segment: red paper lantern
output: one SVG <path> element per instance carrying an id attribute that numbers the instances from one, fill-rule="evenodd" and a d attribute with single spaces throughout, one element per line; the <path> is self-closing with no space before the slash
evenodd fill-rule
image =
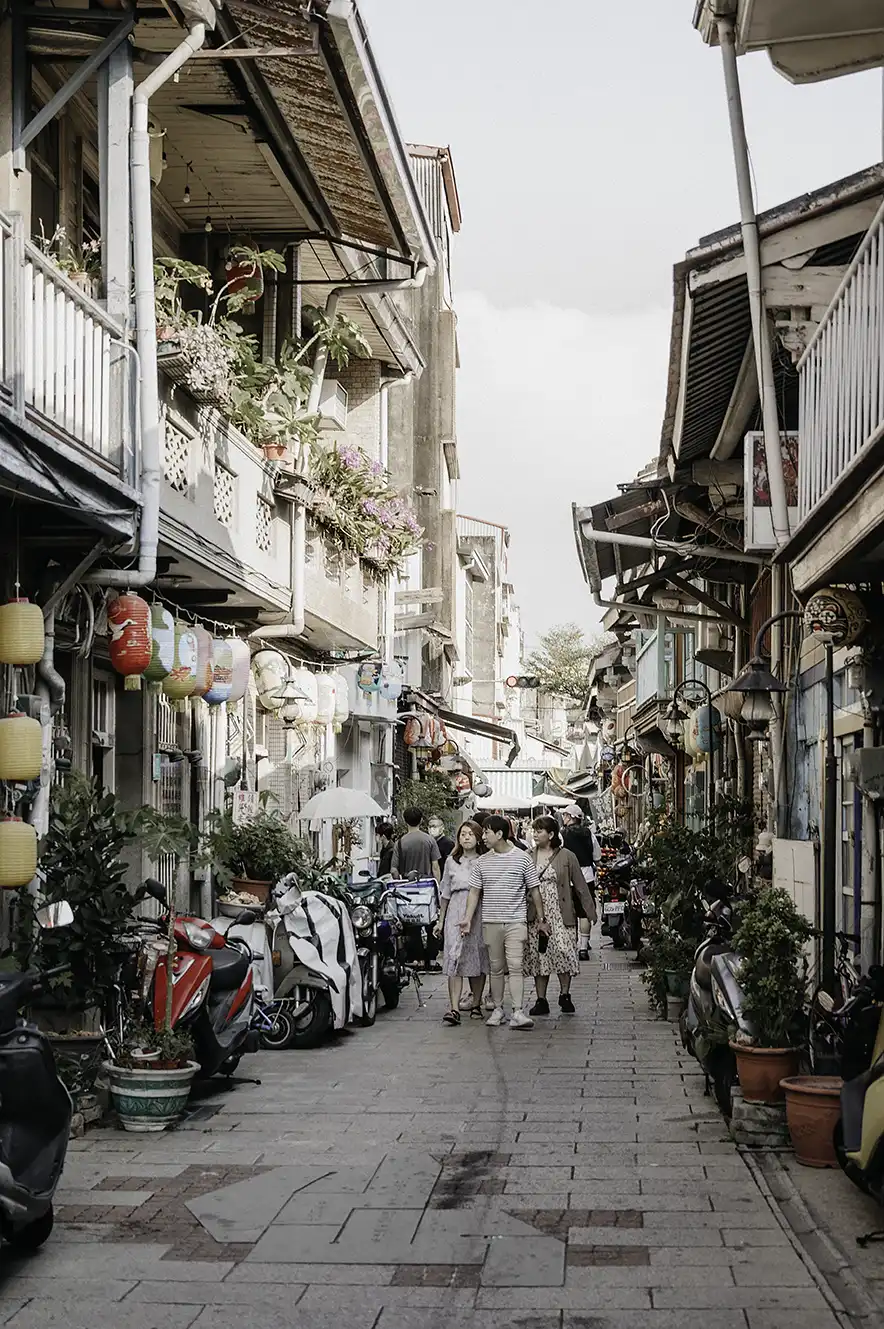
<path id="1" fill-rule="evenodd" d="M 111 602 L 108 608 L 108 625 L 110 633 L 109 656 L 114 669 L 125 677 L 125 690 L 141 690 L 141 676 L 150 665 L 152 657 L 152 644 L 150 607 L 139 595 L 127 592 Z"/>

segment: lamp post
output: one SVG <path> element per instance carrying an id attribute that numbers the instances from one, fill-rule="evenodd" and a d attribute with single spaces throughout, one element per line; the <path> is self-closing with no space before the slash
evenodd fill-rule
<path id="1" fill-rule="evenodd" d="M 675 738 L 680 735 L 683 716 L 680 705 L 683 695 L 687 689 L 695 690 L 700 689 L 704 697 L 710 724 L 710 749 L 708 755 L 707 796 L 707 819 L 710 830 L 714 827 L 715 804 L 714 736 L 712 720 L 713 698 L 711 690 L 706 683 L 698 679 L 685 679 L 674 689 L 673 696 L 667 715 L 667 728 L 671 737 Z"/>
<path id="2" fill-rule="evenodd" d="M 819 633 L 825 644 L 826 737 L 824 797 L 822 912 L 823 916 L 822 981 L 825 989 L 833 995 L 835 976 L 837 785 L 837 768 L 834 737 L 834 697 L 833 640 Z M 744 694 L 741 717 L 752 726 L 749 737 L 757 741 L 764 740 L 766 727 L 773 715 L 771 694 L 788 692 L 788 686 L 773 675 L 761 655 L 763 639 L 770 626 L 775 622 L 790 618 L 803 618 L 801 611 L 787 610 L 768 618 L 761 626 L 756 636 L 752 658 L 740 675 L 729 684 L 726 690 Z"/>

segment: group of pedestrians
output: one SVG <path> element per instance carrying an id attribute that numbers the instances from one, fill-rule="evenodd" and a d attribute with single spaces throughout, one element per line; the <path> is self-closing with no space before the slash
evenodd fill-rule
<path id="1" fill-rule="evenodd" d="M 504 999 L 508 980 L 512 1007 L 509 1026 L 515 1029 L 530 1029 L 536 1016 L 549 1015 L 548 988 L 551 975 L 558 975 L 560 1012 L 572 1015 L 575 1010 L 570 991 L 596 912 L 592 889 L 593 837 L 577 805 L 570 805 L 563 816 L 564 836 L 578 830 L 580 845 L 590 844 L 587 864 L 566 843 L 556 817 L 539 815 L 532 824 L 533 850 L 516 843 L 511 822 L 502 816 L 480 814 L 460 826 L 441 875 L 441 914 L 435 930 L 444 940 L 442 971 L 447 975 L 450 1005 L 443 1018 L 448 1025 L 459 1026 L 464 1009 L 473 1018 L 481 1018 L 484 987 L 488 977 L 491 1009 L 485 1023 L 496 1028 L 505 1022 Z M 525 1011 L 525 978 L 534 979 L 536 1001 Z M 469 997 L 462 997 L 465 978 L 470 986 Z M 580 922 L 586 929 L 578 934 Z"/>

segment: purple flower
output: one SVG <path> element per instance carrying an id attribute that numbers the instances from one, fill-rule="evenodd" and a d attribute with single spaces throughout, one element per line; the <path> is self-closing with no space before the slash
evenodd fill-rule
<path id="1" fill-rule="evenodd" d="M 372 475 L 378 477 L 384 474 L 384 466 L 378 461 L 373 460 L 368 464 Z"/>
<path id="2" fill-rule="evenodd" d="M 368 498 L 364 498 L 361 503 L 362 509 L 367 515 L 380 519 L 381 512 L 380 505 L 374 499 Z"/>
<path id="3" fill-rule="evenodd" d="M 352 470 L 359 469 L 361 465 L 361 458 L 358 450 L 354 448 L 346 446 L 337 450 L 341 464 L 347 469 Z"/>

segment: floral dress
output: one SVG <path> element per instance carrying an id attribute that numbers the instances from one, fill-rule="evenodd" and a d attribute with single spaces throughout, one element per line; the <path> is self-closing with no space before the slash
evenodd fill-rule
<path id="1" fill-rule="evenodd" d="M 575 930 L 564 925 L 560 909 L 557 880 L 553 857 L 538 869 L 539 884 L 544 907 L 545 918 L 550 930 L 547 948 L 541 955 L 538 944 L 539 930 L 535 921 L 529 924 L 523 972 L 532 977 L 562 974 L 578 975 L 579 969 Z"/>
<path id="2" fill-rule="evenodd" d="M 459 925 L 466 916 L 472 864 L 475 860 L 463 859 L 457 863 L 450 855 L 445 864 L 440 891 L 442 899 L 449 901 L 444 926 L 443 973 L 448 976 L 476 977 L 490 972 L 488 953 L 482 938 L 482 915 L 481 904 L 475 909 L 469 934 L 462 938 Z"/>

